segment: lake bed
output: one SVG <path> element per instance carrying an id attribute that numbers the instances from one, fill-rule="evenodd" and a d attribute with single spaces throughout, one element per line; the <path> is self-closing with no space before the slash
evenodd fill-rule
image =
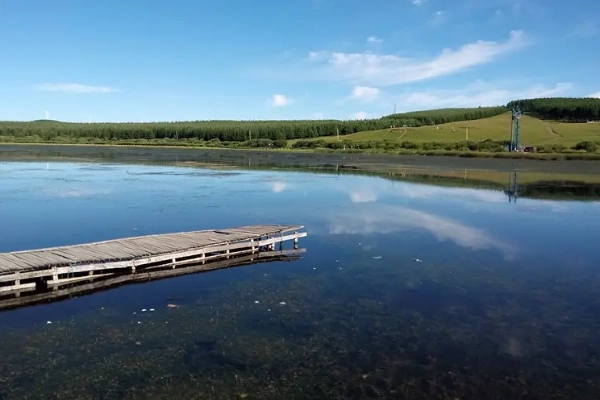
<path id="1" fill-rule="evenodd" d="M 300 241 L 307 251 L 298 262 L 259 264 L 122 287 L 59 302 L 0 312 L 0 398 L 147 398 L 156 399 L 233 398 L 280 399 L 449 398 L 529 398 L 594 398 L 600 394 L 599 363 L 600 340 L 595 333 L 600 328 L 599 273 L 594 240 L 600 232 L 600 202 L 518 198 L 514 203 L 503 190 L 448 187 L 363 176 L 268 170 L 214 169 L 65 160 L 61 162 L 0 162 L 0 252 L 73 244 L 140 235 L 262 224 L 302 224 L 310 235 Z"/>

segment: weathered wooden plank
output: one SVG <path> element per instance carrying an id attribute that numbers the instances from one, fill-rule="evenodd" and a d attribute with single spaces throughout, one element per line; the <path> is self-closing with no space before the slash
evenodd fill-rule
<path id="1" fill-rule="evenodd" d="M 59 251 L 58 250 L 54 251 L 49 251 L 49 253 L 62 257 L 64 260 L 64 262 L 69 263 L 73 262 L 79 258 L 74 254 L 67 250 L 64 249 Z"/>
<path id="2" fill-rule="evenodd" d="M 147 254 L 151 254 L 153 250 L 153 248 L 146 246 L 143 245 L 139 243 L 133 245 L 129 242 L 122 240 L 124 241 L 120 241 L 120 245 L 132 251 L 137 252 L 139 256 L 142 256 Z"/>
<path id="3" fill-rule="evenodd" d="M 136 248 L 131 247 L 126 244 L 128 243 L 123 241 L 119 241 L 114 244 L 114 245 L 119 247 L 122 251 L 131 255 L 132 256 L 139 256 L 145 253 L 145 252 L 138 247 Z"/>
<path id="4" fill-rule="evenodd" d="M 31 290 L 36 288 L 36 284 L 34 283 L 27 283 L 25 284 L 13 285 L 0 287 L 0 293 L 4 293 L 8 292 L 15 291 Z"/>
<path id="5" fill-rule="evenodd" d="M 4 260 L 6 260 L 12 263 L 16 266 L 14 269 L 22 269 L 29 268 L 32 266 L 14 255 L 10 253 L 5 253 L 1 255 L 6 259 Z"/>
<path id="6" fill-rule="evenodd" d="M 1 258 L 0 259 L 0 271 L 9 270 L 10 270 L 13 268 L 13 264 L 9 261 L 5 259 Z"/>
<path id="7" fill-rule="evenodd" d="M 155 251 L 160 251 L 164 252 L 165 251 L 176 250 L 179 248 L 178 246 L 168 245 L 164 242 L 162 242 L 159 240 L 155 238 L 140 238 L 138 239 L 131 239 L 130 238 L 131 242 L 129 242 L 134 244 L 139 241 L 141 243 L 152 247 L 155 248 Z"/>
<path id="8" fill-rule="evenodd" d="M 135 254 L 129 254 L 121 245 L 110 243 L 112 244 L 106 244 L 102 245 L 102 249 L 101 250 L 103 254 L 105 254 L 104 258 L 113 258 L 111 259 L 120 258 L 130 258 L 135 257 Z"/>
<path id="9" fill-rule="evenodd" d="M 94 252 L 89 250 L 86 246 L 79 246 L 75 248 L 63 249 L 59 251 L 52 251 L 59 254 L 64 254 L 72 259 L 79 260 L 83 257 L 87 260 L 93 260 L 102 259 L 103 254 L 102 256 Z"/>
<path id="10" fill-rule="evenodd" d="M 15 257 L 30 267 L 34 267 L 43 266 L 47 264 L 46 260 L 36 257 L 34 254 L 30 253 L 21 253 L 17 254 L 13 254 L 14 256 Z"/>

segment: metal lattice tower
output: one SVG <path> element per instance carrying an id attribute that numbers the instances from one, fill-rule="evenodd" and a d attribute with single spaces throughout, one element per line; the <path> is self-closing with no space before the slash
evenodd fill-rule
<path id="1" fill-rule="evenodd" d="M 511 132 L 510 151 L 518 151 L 520 146 L 520 128 L 521 112 L 518 106 L 516 106 L 512 109 L 511 124 Z"/>

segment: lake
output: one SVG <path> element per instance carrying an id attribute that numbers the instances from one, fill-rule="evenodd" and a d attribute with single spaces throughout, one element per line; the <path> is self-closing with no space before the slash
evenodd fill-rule
<path id="1" fill-rule="evenodd" d="M 262 224 L 304 224 L 309 235 L 299 241 L 306 251 L 298 261 L 257 264 L 119 287 L 67 300 L 0 312 L 0 399 L 433 399 L 588 399 L 600 397 L 600 275 L 596 245 L 600 234 L 600 202 L 518 197 L 516 203 L 506 191 L 425 184 L 380 177 L 270 170 L 215 169 L 63 160 L 59 162 L 0 162 L 0 252 L 82 243 L 130 236 Z"/>

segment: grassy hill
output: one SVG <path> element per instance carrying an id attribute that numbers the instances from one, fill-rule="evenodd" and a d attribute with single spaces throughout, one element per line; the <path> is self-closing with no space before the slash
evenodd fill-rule
<path id="1" fill-rule="evenodd" d="M 432 126 L 423 126 L 415 128 L 398 128 L 366 131 L 340 136 L 340 140 L 346 140 L 354 142 L 385 141 L 405 141 L 417 143 L 434 142 L 454 143 L 466 140 L 468 131 L 468 141 L 482 141 L 488 139 L 496 141 L 509 140 L 511 127 L 511 112 L 487 118 L 468 121 L 454 122 Z M 583 141 L 600 141 L 600 123 L 570 123 L 542 120 L 531 116 L 523 115 L 521 119 L 521 144 L 526 145 L 538 145 L 559 144 L 569 147 Z M 337 136 L 329 136 L 316 139 L 331 142 L 338 140 Z"/>

